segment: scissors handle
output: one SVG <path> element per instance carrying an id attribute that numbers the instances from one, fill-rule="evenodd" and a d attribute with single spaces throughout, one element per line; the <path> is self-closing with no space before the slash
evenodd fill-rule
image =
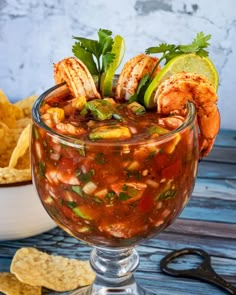
<path id="1" fill-rule="evenodd" d="M 215 272 L 211 265 L 210 257 L 208 253 L 200 249 L 192 248 L 185 248 L 180 250 L 174 251 L 170 253 L 161 260 L 160 265 L 161 270 L 165 273 L 172 276 L 181 277 L 185 277 L 194 278 L 214 284 L 219 287 L 225 290 L 230 294 L 236 295 L 236 288 L 230 283 L 226 281 L 219 275 Z M 199 264 L 199 267 L 182 270 L 175 269 L 168 266 L 168 264 L 178 257 L 185 255 L 189 255 L 190 254 L 197 255 L 203 258 L 203 262 Z"/>

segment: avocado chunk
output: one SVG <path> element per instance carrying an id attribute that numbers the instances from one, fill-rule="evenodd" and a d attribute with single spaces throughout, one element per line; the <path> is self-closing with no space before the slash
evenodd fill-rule
<path id="1" fill-rule="evenodd" d="M 124 139 L 129 138 L 131 137 L 131 133 L 128 127 L 122 126 L 116 126 L 112 125 L 110 126 L 102 126 L 95 128 L 91 131 L 89 135 L 89 139 L 93 140 L 112 139 Z"/>

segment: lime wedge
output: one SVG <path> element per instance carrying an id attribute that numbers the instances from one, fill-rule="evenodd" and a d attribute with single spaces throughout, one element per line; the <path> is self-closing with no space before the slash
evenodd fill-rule
<path id="1" fill-rule="evenodd" d="M 182 71 L 194 73 L 207 77 L 211 82 L 214 88 L 217 90 L 218 86 L 219 77 L 216 69 L 214 65 L 210 59 L 206 57 L 201 57 L 193 53 L 189 54 L 184 54 L 176 57 L 169 61 L 162 69 L 152 81 L 148 87 L 145 93 L 144 98 L 144 103 L 147 108 L 151 108 L 154 107 L 153 97 L 156 90 L 163 81 L 169 77 L 174 74 Z"/>
<path id="2" fill-rule="evenodd" d="M 112 62 L 109 66 L 107 71 L 104 74 L 102 78 L 101 85 L 101 90 L 103 97 L 107 97 L 111 96 L 112 92 L 112 89 L 113 81 L 116 69 L 118 68 L 123 58 L 125 50 L 125 43 L 124 39 L 120 35 L 116 35 L 114 38 L 114 42 L 112 47 L 111 54 L 112 52 L 115 56 Z"/>

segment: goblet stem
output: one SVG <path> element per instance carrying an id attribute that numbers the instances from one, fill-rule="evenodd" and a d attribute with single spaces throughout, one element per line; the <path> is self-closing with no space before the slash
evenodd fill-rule
<path id="1" fill-rule="evenodd" d="M 133 273 L 138 266 L 139 262 L 139 256 L 137 251 L 133 248 L 112 249 L 106 248 L 101 248 L 95 247 L 91 253 L 90 262 L 92 267 L 96 274 L 96 278 L 94 282 L 91 286 L 80 289 L 70 295 L 111 295 L 116 294 L 123 295 L 127 294 L 138 295 L 153 295 L 155 294 L 147 290 L 142 289 L 136 282 L 134 278 Z"/>

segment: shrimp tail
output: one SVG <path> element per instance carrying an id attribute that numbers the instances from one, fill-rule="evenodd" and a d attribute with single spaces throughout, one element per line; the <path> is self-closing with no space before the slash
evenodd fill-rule
<path id="1" fill-rule="evenodd" d="M 199 141 L 199 146 L 200 158 L 206 157 L 208 155 L 212 148 L 219 130 L 220 128 L 220 116 L 219 111 L 215 104 L 211 106 L 208 106 L 208 115 L 205 114 L 207 113 L 200 110 L 199 111 L 198 120 L 199 130 L 200 128 Z M 205 127 L 208 126 L 207 128 Z"/>

